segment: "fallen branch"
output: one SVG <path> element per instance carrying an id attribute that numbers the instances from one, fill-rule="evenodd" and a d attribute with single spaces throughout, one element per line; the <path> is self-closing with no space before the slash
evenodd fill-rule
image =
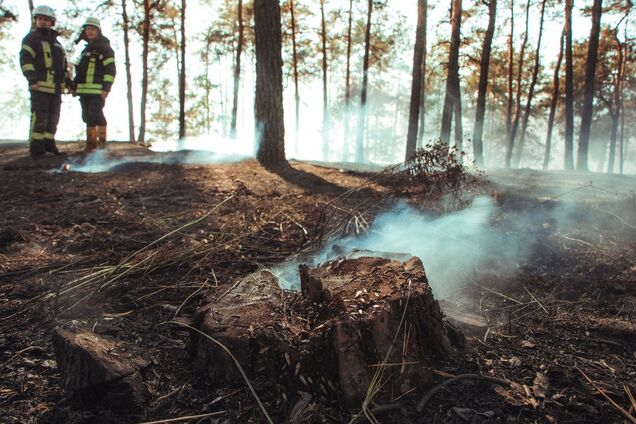
<path id="1" fill-rule="evenodd" d="M 417 411 L 421 412 L 430 399 L 438 392 L 444 388 L 458 381 L 469 379 L 485 381 L 488 382 L 501 385 L 506 387 L 510 386 L 510 381 L 493 377 L 476 374 L 461 374 L 443 382 L 429 390 L 419 402 L 417 406 Z"/>
<path id="2" fill-rule="evenodd" d="M 588 383 L 594 387 L 598 392 L 600 394 L 618 411 L 630 422 L 633 424 L 636 424 L 636 418 L 623 408 L 619 405 L 600 388 L 596 385 L 594 381 L 589 377 L 578 367 L 574 367 L 585 379 Z"/>
<path id="3" fill-rule="evenodd" d="M 167 419 L 155 421 L 151 421 L 140 423 L 138 424 L 165 424 L 177 422 L 187 421 L 200 420 L 209 417 L 224 414 L 228 411 L 218 411 L 218 412 L 189 416 Z"/>

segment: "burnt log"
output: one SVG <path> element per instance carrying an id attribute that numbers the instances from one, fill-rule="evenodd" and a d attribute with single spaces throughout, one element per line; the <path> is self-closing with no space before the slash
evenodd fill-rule
<path id="1" fill-rule="evenodd" d="M 150 362 L 143 354 L 138 347 L 111 338 L 103 337 L 85 330 L 71 331 L 57 327 L 53 333 L 52 340 L 58 366 L 63 378 L 63 384 L 73 400 L 88 402 L 102 402 L 110 407 L 118 409 L 134 409 L 143 405 L 147 396 L 146 390 L 140 371 L 148 366 Z"/>
<path id="2" fill-rule="evenodd" d="M 337 398 L 353 406 L 363 400 L 370 389 L 395 395 L 410 390 L 430 377 L 430 369 L 450 355 L 457 345 L 452 342 L 461 339 L 461 333 L 452 330 L 453 337 L 449 337 L 449 328 L 428 284 L 422 263 L 415 256 L 405 261 L 366 256 L 329 262 L 312 269 L 302 266 L 300 270 L 302 292 L 285 292 L 280 289 L 275 276 L 266 271 L 259 271 L 238 281 L 219 299 L 212 299 L 195 314 L 195 327 L 228 348 L 251 378 L 264 377 L 286 392 L 286 396 L 298 392 L 307 392 L 319 397 Z M 217 345 L 192 331 L 192 352 L 195 370 L 219 384 L 243 384 L 233 360 Z"/>

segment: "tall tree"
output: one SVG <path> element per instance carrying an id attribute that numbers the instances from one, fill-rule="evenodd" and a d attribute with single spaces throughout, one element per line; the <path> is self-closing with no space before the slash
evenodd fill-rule
<path id="1" fill-rule="evenodd" d="M 422 65 L 424 50 L 425 34 L 426 8 L 427 4 L 426 0 L 418 0 L 418 17 L 416 29 L 413 58 L 412 78 L 410 104 L 405 160 L 407 160 L 415 153 L 417 142 L 418 124 L 420 111 L 423 79 L 422 74 L 423 70 Z"/>
<path id="2" fill-rule="evenodd" d="M 237 14 L 238 28 L 238 40 L 236 50 L 236 57 L 234 69 L 233 94 L 233 99 L 231 117 L 230 135 L 232 139 L 236 138 L 237 128 L 237 122 L 238 100 L 241 69 L 241 58 L 244 41 L 243 7 L 243 0 L 238 0 Z"/>
<path id="3" fill-rule="evenodd" d="M 442 143 L 449 144 L 453 113 L 459 111 L 458 104 L 460 102 L 459 75 L 459 54 L 461 25 L 462 5 L 462 0 L 453 0 L 451 14 L 451 32 L 446 88 L 442 116 L 440 138 Z M 455 132 L 459 129 L 456 125 Z"/>
<path id="4" fill-rule="evenodd" d="M 129 140 L 132 143 L 136 143 L 135 134 L 134 113 L 133 108 L 132 83 L 131 69 L 130 52 L 129 27 L 129 18 L 127 12 L 127 0 L 121 0 L 122 12 L 122 18 L 124 42 L 125 62 L 126 81 L 127 93 L 128 118 Z"/>
<path id="5" fill-rule="evenodd" d="M 505 164 L 508 169 L 511 166 L 513 150 L 518 129 L 521 110 L 522 77 L 524 67 L 525 53 L 528 37 L 530 6 L 530 0 L 527 0 L 526 7 L 525 30 L 524 35 L 520 49 L 517 69 L 516 88 L 515 112 L 508 138 L 506 153 Z"/>
<path id="6" fill-rule="evenodd" d="M 328 69 L 327 62 L 328 64 L 327 51 L 327 34 L 324 7 L 324 0 L 320 0 L 321 24 L 321 41 L 322 63 L 323 96 L 323 115 L 322 132 L 323 146 L 322 153 L 323 161 L 328 161 L 329 139 L 329 119 L 328 90 Z"/>
<path id="7" fill-rule="evenodd" d="M 260 140 L 257 151 L 257 159 L 265 166 L 278 166 L 286 164 L 284 138 L 283 97 L 282 74 L 282 56 L 281 52 L 282 44 L 280 4 L 278 0 L 254 0 L 256 71 L 255 109 L 256 131 L 256 139 Z"/>
<path id="8" fill-rule="evenodd" d="M 574 101 L 573 78 L 573 57 L 572 34 L 572 18 L 573 0 L 565 0 L 565 58 L 566 62 L 565 85 L 565 144 L 564 169 L 569 170 L 574 169 L 573 142 L 574 134 Z"/>
<path id="9" fill-rule="evenodd" d="M 299 82 L 298 57 L 296 36 L 297 38 L 297 31 L 295 7 L 295 0 L 289 0 L 289 7 L 291 18 L 292 46 L 292 62 L 294 85 L 295 115 L 294 140 L 295 152 L 298 153 L 300 146 L 298 145 L 299 141 L 298 137 L 300 128 L 300 105 Z"/>
<path id="10" fill-rule="evenodd" d="M 535 87 L 538 79 L 540 64 L 540 53 L 543 34 L 543 30 L 546 2 L 546 0 L 542 0 L 541 4 L 541 8 L 539 26 L 537 44 L 533 69 L 528 95 L 521 123 L 521 129 L 519 142 L 515 151 L 514 166 L 519 167 L 524 146 L 527 129 Z"/>
<path id="11" fill-rule="evenodd" d="M 584 97 L 581 115 L 581 127 L 579 135 L 579 139 L 577 161 L 577 171 L 588 171 L 588 152 L 589 140 L 593 111 L 593 106 L 596 66 L 597 62 L 601 15 L 602 11 L 602 0 L 594 0 L 592 11 L 592 25 L 588 45 L 588 50 L 585 68 L 585 74 Z"/>
<path id="12" fill-rule="evenodd" d="M 186 0 L 181 0 L 181 8 L 180 12 L 181 24 L 180 26 L 181 34 L 180 48 L 181 52 L 181 66 L 179 74 L 179 139 L 185 138 L 186 132 L 185 107 L 186 87 L 186 34 L 185 20 L 186 18 L 186 8 L 187 4 Z"/>
<path id="13" fill-rule="evenodd" d="M 544 154 L 543 168 L 544 170 L 548 169 L 550 159 L 552 143 L 552 132 L 555 118 L 556 108 L 559 97 L 559 90 L 560 80 L 559 76 L 560 68 L 562 63 L 564 47 L 565 27 L 560 38 L 560 47 L 554 70 L 553 81 L 552 94 L 551 98 L 547 129 L 545 155 Z"/>
<path id="14" fill-rule="evenodd" d="M 419 115 L 419 124 L 417 140 L 417 148 L 421 147 L 423 144 L 424 133 L 426 124 L 426 105 L 427 83 L 427 38 L 428 16 L 428 1 L 426 0 L 424 2 L 423 30 L 422 51 L 422 75 Z"/>
<path id="15" fill-rule="evenodd" d="M 484 37 L 480 62 L 478 93 L 476 104 L 476 110 L 473 137 L 474 158 L 478 167 L 484 165 L 483 150 L 483 130 L 488 82 L 488 78 L 492 41 L 494 34 L 496 20 L 497 0 L 492 0 L 488 1 L 482 0 L 482 2 L 488 6 L 489 19 L 487 29 Z"/>
<path id="16" fill-rule="evenodd" d="M 343 145 L 342 160 L 346 162 L 349 158 L 350 116 L 351 99 L 350 76 L 350 64 L 352 40 L 352 20 L 353 0 L 349 0 L 348 24 L 347 29 L 346 65 L 345 88 L 345 105 L 344 128 L 344 140 Z"/>
<path id="17" fill-rule="evenodd" d="M 365 42 L 363 64 L 363 78 L 361 90 L 360 105 L 358 115 L 358 121 L 356 145 L 356 152 L 355 156 L 356 162 L 364 162 L 364 138 L 366 123 L 366 108 L 367 94 L 368 78 L 369 60 L 370 48 L 371 22 L 373 6 L 373 0 L 368 0 L 367 19 L 365 35 Z"/>
<path id="18" fill-rule="evenodd" d="M 512 119 L 512 109 L 514 100 L 513 93 L 514 58 L 514 16 L 515 18 L 514 9 L 514 0 L 510 0 L 510 30 L 508 40 L 508 51 L 507 92 L 506 113 L 505 117 L 506 131 L 506 140 L 510 138 Z"/>
<path id="19" fill-rule="evenodd" d="M 148 88 L 148 67 L 149 45 L 150 31 L 151 9 L 150 0 L 143 0 L 144 20 L 143 19 L 142 38 L 143 47 L 142 52 L 142 85 L 140 113 L 141 114 L 139 134 L 139 142 L 143 144 L 145 140 L 146 124 L 146 112 Z"/>
<path id="20" fill-rule="evenodd" d="M 616 27 L 612 34 L 617 53 L 616 75 L 615 77 L 613 91 L 613 104 L 614 106 L 610 112 L 612 120 L 612 124 L 610 138 L 609 158 L 608 167 L 608 173 L 613 173 L 615 166 L 616 148 L 619 122 L 621 118 L 623 105 L 622 92 L 625 65 L 624 64 L 624 58 L 623 45 L 618 36 L 618 27 Z"/>

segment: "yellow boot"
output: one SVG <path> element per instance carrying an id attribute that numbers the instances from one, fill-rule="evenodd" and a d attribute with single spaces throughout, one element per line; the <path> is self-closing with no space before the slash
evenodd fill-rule
<path id="1" fill-rule="evenodd" d="M 104 148 L 106 147 L 107 139 L 107 127 L 105 126 L 99 126 L 98 125 L 97 130 L 98 148 Z"/>
<path id="2" fill-rule="evenodd" d="M 99 147 L 98 142 L 98 127 L 87 127 L 86 145 L 85 150 L 86 152 L 90 152 L 94 150 Z"/>

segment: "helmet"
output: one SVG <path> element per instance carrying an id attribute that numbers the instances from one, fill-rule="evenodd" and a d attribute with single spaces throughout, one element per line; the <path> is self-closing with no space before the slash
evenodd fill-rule
<path id="1" fill-rule="evenodd" d="M 85 28 L 87 26 L 92 26 L 98 28 L 100 31 L 101 29 L 100 20 L 94 17 L 87 17 L 83 25 L 82 24 L 82 28 Z"/>
<path id="2" fill-rule="evenodd" d="M 32 13 L 33 18 L 40 16 L 48 17 L 54 21 L 56 20 L 55 11 L 49 6 L 43 5 L 39 5 L 35 7 L 34 6 Z"/>

